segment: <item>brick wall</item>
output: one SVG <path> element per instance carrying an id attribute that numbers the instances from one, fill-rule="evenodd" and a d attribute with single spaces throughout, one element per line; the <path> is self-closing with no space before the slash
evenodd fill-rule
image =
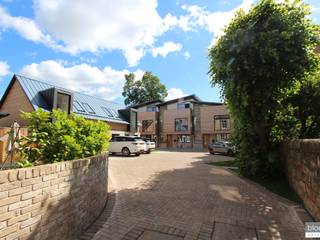
<path id="1" fill-rule="evenodd" d="M 290 184 L 295 190 L 302 200 L 306 208 L 314 218 L 316 221 L 320 221 L 320 138 L 315 140 L 295 140 L 284 144 L 284 159 L 286 164 L 287 176 Z"/>
<path id="2" fill-rule="evenodd" d="M 214 116 L 217 115 L 229 115 L 229 112 L 226 105 L 212 106 L 205 106 L 205 105 L 200 107 L 201 114 L 200 118 L 201 124 L 201 132 L 205 134 L 220 133 L 228 133 L 231 131 L 229 130 L 214 131 Z"/>
<path id="3" fill-rule="evenodd" d="M 13 239 L 57 239 L 61 240 L 66 239 L 73 239 L 94 221 L 103 209 L 107 199 L 107 178 L 108 160 L 107 155 L 99 155 L 90 158 L 45 165 L 29 168 L 0 171 L 0 239 L 6 240 Z"/>
<path id="4" fill-rule="evenodd" d="M 30 112 L 34 111 L 34 109 L 24 92 L 19 82 L 15 80 L 10 91 L 7 96 L 1 107 L 0 106 L 0 111 L 3 112 L 9 113 L 10 115 L 1 119 L 0 120 L 0 127 L 10 127 L 13 123 L 16 119 L 20 125 L 22 127 L 27 125 L 27 121 L 22 118 L 21 115 L 21 111 Z"/>

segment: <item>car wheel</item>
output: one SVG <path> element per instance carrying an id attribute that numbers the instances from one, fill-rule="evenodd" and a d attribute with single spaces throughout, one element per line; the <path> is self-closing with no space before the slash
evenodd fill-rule
<path id="1" fill-rule="evenodd" d="M 130 150 L 126 147 L 124 147 L 121 152 L 122 152 L 122 155 L 127 156 L 131 155 L 130 154 Z"/>
<path id="2" fill-rule="evenodd" d="M 213 150 L 209 150 L 210 154 L 214 155 L 214 151 Z"/>
<path id="3" fill-rule="evenodd" d="M 233 151 L 232 150 L 228 150 L 227 155 L 229 156 L 233 156 Z"/>
<path id="4" fill-rule="evenodd" d="M 134 155 L 139 156 L 140 156 L 140 153 L 137 153 Z"/>
<path id="5" fill-rule="evenodd" d="M 149 150 L 145 153 L 150 154 L 152 152 Z"/>

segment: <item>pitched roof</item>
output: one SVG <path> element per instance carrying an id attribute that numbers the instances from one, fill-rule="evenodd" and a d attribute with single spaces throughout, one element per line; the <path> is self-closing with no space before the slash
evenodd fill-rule
<path id="1" fill-rule="evenodd" d="M 99 98 L 87 95 L 82 93 L 69 90 L 64 88 L 58 87 L 48 83 L 33 79 L 20 75 L 15 74 L 12 80 L 12 83 L 16 79 L 22 87 L 29 100 L 35 109 L 41 108 L 47 110 L 49 109 L 45 100 L 40 92 L 50 89 L 54 88 L 65 91 L 73 93 L 73 112 L 86 118 L 97 120 L 100 120 L 118 123 L 129 124 L 124 117 L 119 114 L 118 110 L 125 108 L 122 105 L 109 101 Z M 88 112 L 84 106 L 84 105 L 88 104 L 92 108 L 93 112 Z M 74 105 L 78 103 L 80 104 L 80 107 L 85 111 L 78 111 L 79 107 Z M 5 93 L 2 99 L 0 105 L 5 97 L 6 93 Z"/>
<path id="2" fill-rule="evenodd" d="M 197 96 L 194 94 L 190 95 L 188 95 L 183 97 L 170 100 L 166 101 L 163 102 L 158 105 L 165 105 L 181 101 L 193 100 L 197 102 L 201 102 L 201 99 Z"/>
<path id="3" fill-rule="evenodd" d="M 159 104 L 165 101 L 158 99 L 155 100 L 147 101 L 142 103 L 129 106 L 131 108 L 137 108 L 153 104 L 157 105 L 159 102 Z"/>
<path id="4" fill-rule="evenodd" d="M 130 108 L 136 108 L 149 105 L 156 105 L 158 106 L 165 105 L 181 101 L 185 101 L 192 100 L 196 103 L 206 105 L 212 105 L 216 106 L 218 105 L 222 105 L 225 103 L 218 102 L 214 102 L 202 101 L 197 95 L 193 94 L 192 95 L 188 95 L 180 98 L 172 99 L 167 101 L 159 100 L 160 99 L 156 100 L 149 101 L 139 104 L 130 106 Z"/>

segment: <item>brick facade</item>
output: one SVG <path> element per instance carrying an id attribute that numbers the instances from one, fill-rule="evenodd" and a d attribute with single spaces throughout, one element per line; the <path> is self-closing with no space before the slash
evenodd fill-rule
<path id="1" fill-rule="evenodd" d="M 78 160 L 38 166 L 29 168 L 0 171 L 0 239 L 8 240 L 11 239 L 73 239 L 93 222 L 99 215 L 105 206 L 107 198 L 108 159 L 107 155 L 99 155 L 94 157 Z"/>
<path id="2" fill-rule="evenodd" d="M 313 140 L 295 140 L 284 144 L 283 150 L 283 154 L 286 166 L 287 176 L 288 180 L 290 184 L 295 190 L 302 200 L 306 209 L 309 211 L 316 221 L 320 221 L 320 139 L 315 139 Z"/>
<path id="3" fill-rule="evenodd" d="M 3 112 L 9 113 L 10 115 L 4 118 L 0 119 L 0 127 L 10 127 L 16 119 L 21 126 L 26 126 L 27 122 L 21 117 L 21 111 L 30 112 L 34 111 L 33 107 L 26 96 L 19 82 L 18 81 L 14 81 L 14 82 L 11 89 L 8 94 L 5 100 L 0 108 L 0 111 Z"/>
<path id="4" fill-rule="evenodd" d="M 232 122 L 226 105 L 218 103 L 202 102 L 198 99 L 190 96 L 185 98 L 173 100 L 166 102 L 162 102 L 158 104 L 150 103 L 151 104 L 146 103 L 142 106 L 137 106 L 138 114 L 138 120 L 141 124 L 143 120 L 156 119 L 157 124 L 154 127 L 156 128 L 151 133 L 156 135 L 157 144 L 159 147 L 188 148 L 192 148 L 196 150 L 202 150 L 203 148 L 207 148 L 208 144 L 214 139 L 217 140 L 228 139 L 232 130 Z M 215 128 L 215 116 L 226 116 L 228 119 L 228 128 L 220 129 Z M 188 125 L 187 129 L 176 129 L 176 121 L 182 120 L 184 126 Z M 156 112 L 146 112 L 148 106 L 156 106 Z M 145 133 L 140 130 L 140 134 L 145 136 Z M 187 108 L 183 108 L 184 104 L 187 104 Z"/>

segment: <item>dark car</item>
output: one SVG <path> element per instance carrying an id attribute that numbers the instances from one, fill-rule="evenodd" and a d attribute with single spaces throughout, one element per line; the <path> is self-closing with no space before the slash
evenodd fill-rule
<path id="1" fill-rule="evenodd" d="M 211 143 L 208 145 L 208 149 L 211 154 L 213 154 L 217 153 L 229 155 L 229 156 L 233 156 L 235 152 L 235 147 L 232 143 L 225 141 L 218 141 Z"/>

